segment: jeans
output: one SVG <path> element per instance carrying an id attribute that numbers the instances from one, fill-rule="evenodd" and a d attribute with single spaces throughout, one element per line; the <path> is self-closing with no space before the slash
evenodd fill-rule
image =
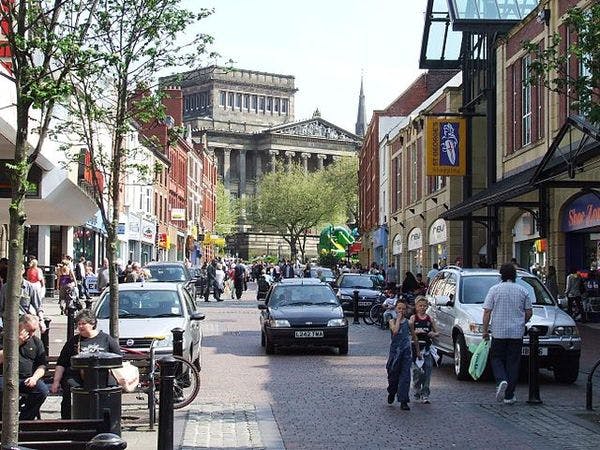
<path id="1" fill-rule="evenodd" d="M 40 408 L 44 402 L 49 392 L 49 388 L 41 379 L 37 381 L 36 385 L 32 388 L 25 386 L 24 379 L 19 379 L 19 394 L 26 394 L 23 406 L 20 411 L 19 420 L 33 420 L 38 417 Z M 3 377 L 0 375 L 0 397 L 3 392 Z"/>
<path id="2" fill-rule="evenodd" d="M 420 368 L 414 363 L 412 372 L 413 378 L 413 386 L 415 391 L 415 395 L 419 398 L 425 397 L 429 397 L 430 393 L 430 383 L 432 371 L 433 363 L 433 357 L 429 354 L 425 354 L 427 355 L 423 355 L 424 360 L 422 368 Z"/>
<path id="3" fill-rule="evenodd" d="M 409 402 L 410 381 L 411 379 L 410 371 L 412 360 L 412 351 L 410 346 L 408 346 L 398 352 L 398 354 L 394 357 L 390 355 L 387 366 L 386 365 L 388 376 L 388 386 L 387 390 L 389 394 L 397 395 L 398 402 L 407 403 Z"/>
<path id="4" fill-rule="evenodd" d="M 522 339 L 504 339 L 492 338 L 489 356 L 491 359 L 491 365 L 496 382 L 506 381 L 508 385 L 505 394 L 505 399 L 513 399 L 514 393 L 519 375 L 520 362 L 521 358 Z"/>

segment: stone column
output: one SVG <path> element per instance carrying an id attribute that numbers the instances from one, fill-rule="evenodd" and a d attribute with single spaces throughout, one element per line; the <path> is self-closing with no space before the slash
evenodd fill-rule
<path id="1" fill-rule="evenodd" d="M 321 170 L 324 168 L 324 160 L 327 156 L 323 154 L 317 154 L 318 164 L 318 169 Z"/>
<path id="2" fill-rule="evenodd" d="M 38 225 L 38 242 L 37 257 L 39 265 L 50 265 L 50 225 Z"/>
<path id="3" fill-rule="evenodd" d="M 223 149 L 224 158 L 223 159 L 223 180 L 225 189 L 229 191 L 230 189 L 230 166 L 231 150 L 229 149 Z"/>
<path id="4" fill-rule="evenodd" d="M 308 172 L 308 159 L 311 155 L 311 154 L 306 152 L 302 152 L 301 155 L 303 166 L 305 172 Z"/>
<path id="5" fill-rule="evenodd" d="M 286 151 L 285 153 L 287 169 L 290 170 L 291 170 L 292 160 L 293 157 L 295 152 L 291 151 Z"/>
<path id="6" fill-rule="evenodd" d="M 262 176 L 262 152 L 259 151 L 255 153 L 255 164 L 256 170 L 255 175 L 257 183 L 258 181 Z"/>
<path id="7" fill-rule="evenodd" d="M 246 194 L 246 149 L 239 149 L 239 163 L 238 167 L 239 173 L 239 196 L 240 198 Z"/>
<path id="8" fill-rule="evenodd" d="M 276 163 L 276 157 L 278 156 L 279 152 L 278 150 L 269 150 L 270 160 L 270 170 L 273 171 L 274 171 Z"/>

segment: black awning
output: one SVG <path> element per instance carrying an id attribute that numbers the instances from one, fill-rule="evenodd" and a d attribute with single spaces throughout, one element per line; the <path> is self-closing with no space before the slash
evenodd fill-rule
<path id="1" fill-rule="evenodd" d="M 531 184 L 531 180 L 537 168 L 537 165 L 516 174 L 505 178 L 495 183 L 488 188 L 475 194 L 468 199 L 458 204 L 439 216 L 446 220 L 458 220 L 463 218 L 477 210 L 489 206 L 496 205 L 524 194 L 532 191 L 537 188 Z"/>

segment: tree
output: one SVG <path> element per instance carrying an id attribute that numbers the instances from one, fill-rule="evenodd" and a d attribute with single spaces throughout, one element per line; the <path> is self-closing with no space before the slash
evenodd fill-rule
<path id="1" fill-rule="evenodd" d="M 259 183 L 258 191 L 252 203 L 252 213 L 254 221 L 257 225 L 271 228 L 280 233 L 285 241 L 289 244 L 292 258 L 296 257 L 299 249 L 304 258 L 306 237 L 309 231 L 318 225 L 330 219 L 334 212 L 331 201 L 334 196 L 334 190 L 325 180 L 321 172 L 306 173 L 300 165 L 294 165 L 288 171 L 278 168 L 274 171 L 264 175 Z"/>
<path id="2" fill-rule="evenodd" d="M 18 334 L 19 301 L 21 287 L 24 223 L 28 219 L 23 207 L 23 201 L 29 188 L 28 175 L 45 143 L 56 104 L 71 93 L 71 87 L 67 77 L 72 70 L 80 70 L 87 57 L 82 45 L 87 38 L 98 0 L 27 0 L 1 0 L 0 5 L 0 22 L 6 41 L 0 44 L 0 50 L 10 56 L 10 66 L 16 91 L 16 128 L 14 161 L 6 165 L 9 174 L 11 189 L 11 202 L 9 208 L 9 267 L 7 279 L 7 291 L 3 321 L 4 331 L 4 361 L 3 368 L 4 386 L 3 401 L 2 448 L 16 448 L 18 437 L 18 368 L 19 361 Z"/>
<path id="3" fill-rule="evenodd" d="M 538 43 L 526 41 L 523 46 L 532 56 L 529 79 L 530 83 L 543 85 L 549 90 L 566 95 L 571 100 L 571 108 L 587 118 L 594 123 L 600 123 L 600 32 L 600 3 L 596 2 L 587 8 L 572 8 L 567 11 L 564 23 L 567 27 L 571 36 L 577 36 L 573 42 L 564 42 L 560 34 L 556 33 L 549 36 L 547 48 L 540 47 Z"/>
<path id="4" fill-rule="evenodd" d="M 119 300 L 116 268 L 117 232 L 122 201 L 124 175 L 138 174 L 146 183 L 155 169 L 132 158 L 139 148 L 127 144 L 127 137 L 140 125 L 151 129 L 157 121 L 168 123 L 162 101 L 164 96 L 160 90 L 154 90 L 157 74 L 168 69 L 192 65 L 206 53 L 206 46 L 213 41 L 209 35 L 200 34 L 187 43 L 177 44 L 179 35 L 194 23 L 208 16 L 213 11 L 202 8 L 197 14 L 182 8 L 180 0 L 104 0 L 94 16 L 94 38 L 87 43 L 93 56 L 86 69 L 72 73 L 72 83 L 76 88 L 70 102 L 66 104 L 70 119 L 61 124 L 60 133 L 71 132 L 75 139 L 84 144 L 90 156 L 90 171 L 92 175 L 93 194 L 107 232 L 107 257 L 109 261 L 110 319 L 110 334 L 117 338 L 119 334 L 118 309 Z M 159 139 L 150 138 L 145 144 L 167 155 L 168 146 L 181 135 L 182 129 L 171 128 L 166 145 Z M 102 141 L 108 136 L 108 142 Z"/>
<path id="5" fill-rule="evenodd" d="M 236 226 L 237 220 L 239 213 L 239 205 L 237 200 L 231 197 L 229 193 L 225 188 L 223 183 L 219 181 L 216 187 L 216 206 L 215 229 L 216 233 L 221 235 L 226 236 L 232 233 Z"/>
<path id="6" fill-rule="evenodd" d="M 351 223 L 356 221 L 358 210 L 358 157 L 352 157 L 344 157 L 324 169 L 324 179 L 334 190 L 334 202 L 338 211 L 343 216 L 338 220 L 333 222 Z"/>

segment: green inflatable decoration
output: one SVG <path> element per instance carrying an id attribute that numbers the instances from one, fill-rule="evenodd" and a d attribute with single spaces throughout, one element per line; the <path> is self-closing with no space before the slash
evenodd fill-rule
<path id="1" fill-rule="evenodd" d="M 346 228 L 342 226 L 337 226 L 335 227 L 329 223 L 321 232 L 318 247 L 319 254 L 325 255 L 328 254 L 332 254 L 338 258 L 343 258 L 346 254 L 346 250 L 347 246 L 352 244 L 356 241 L 354 238 Z"/>

